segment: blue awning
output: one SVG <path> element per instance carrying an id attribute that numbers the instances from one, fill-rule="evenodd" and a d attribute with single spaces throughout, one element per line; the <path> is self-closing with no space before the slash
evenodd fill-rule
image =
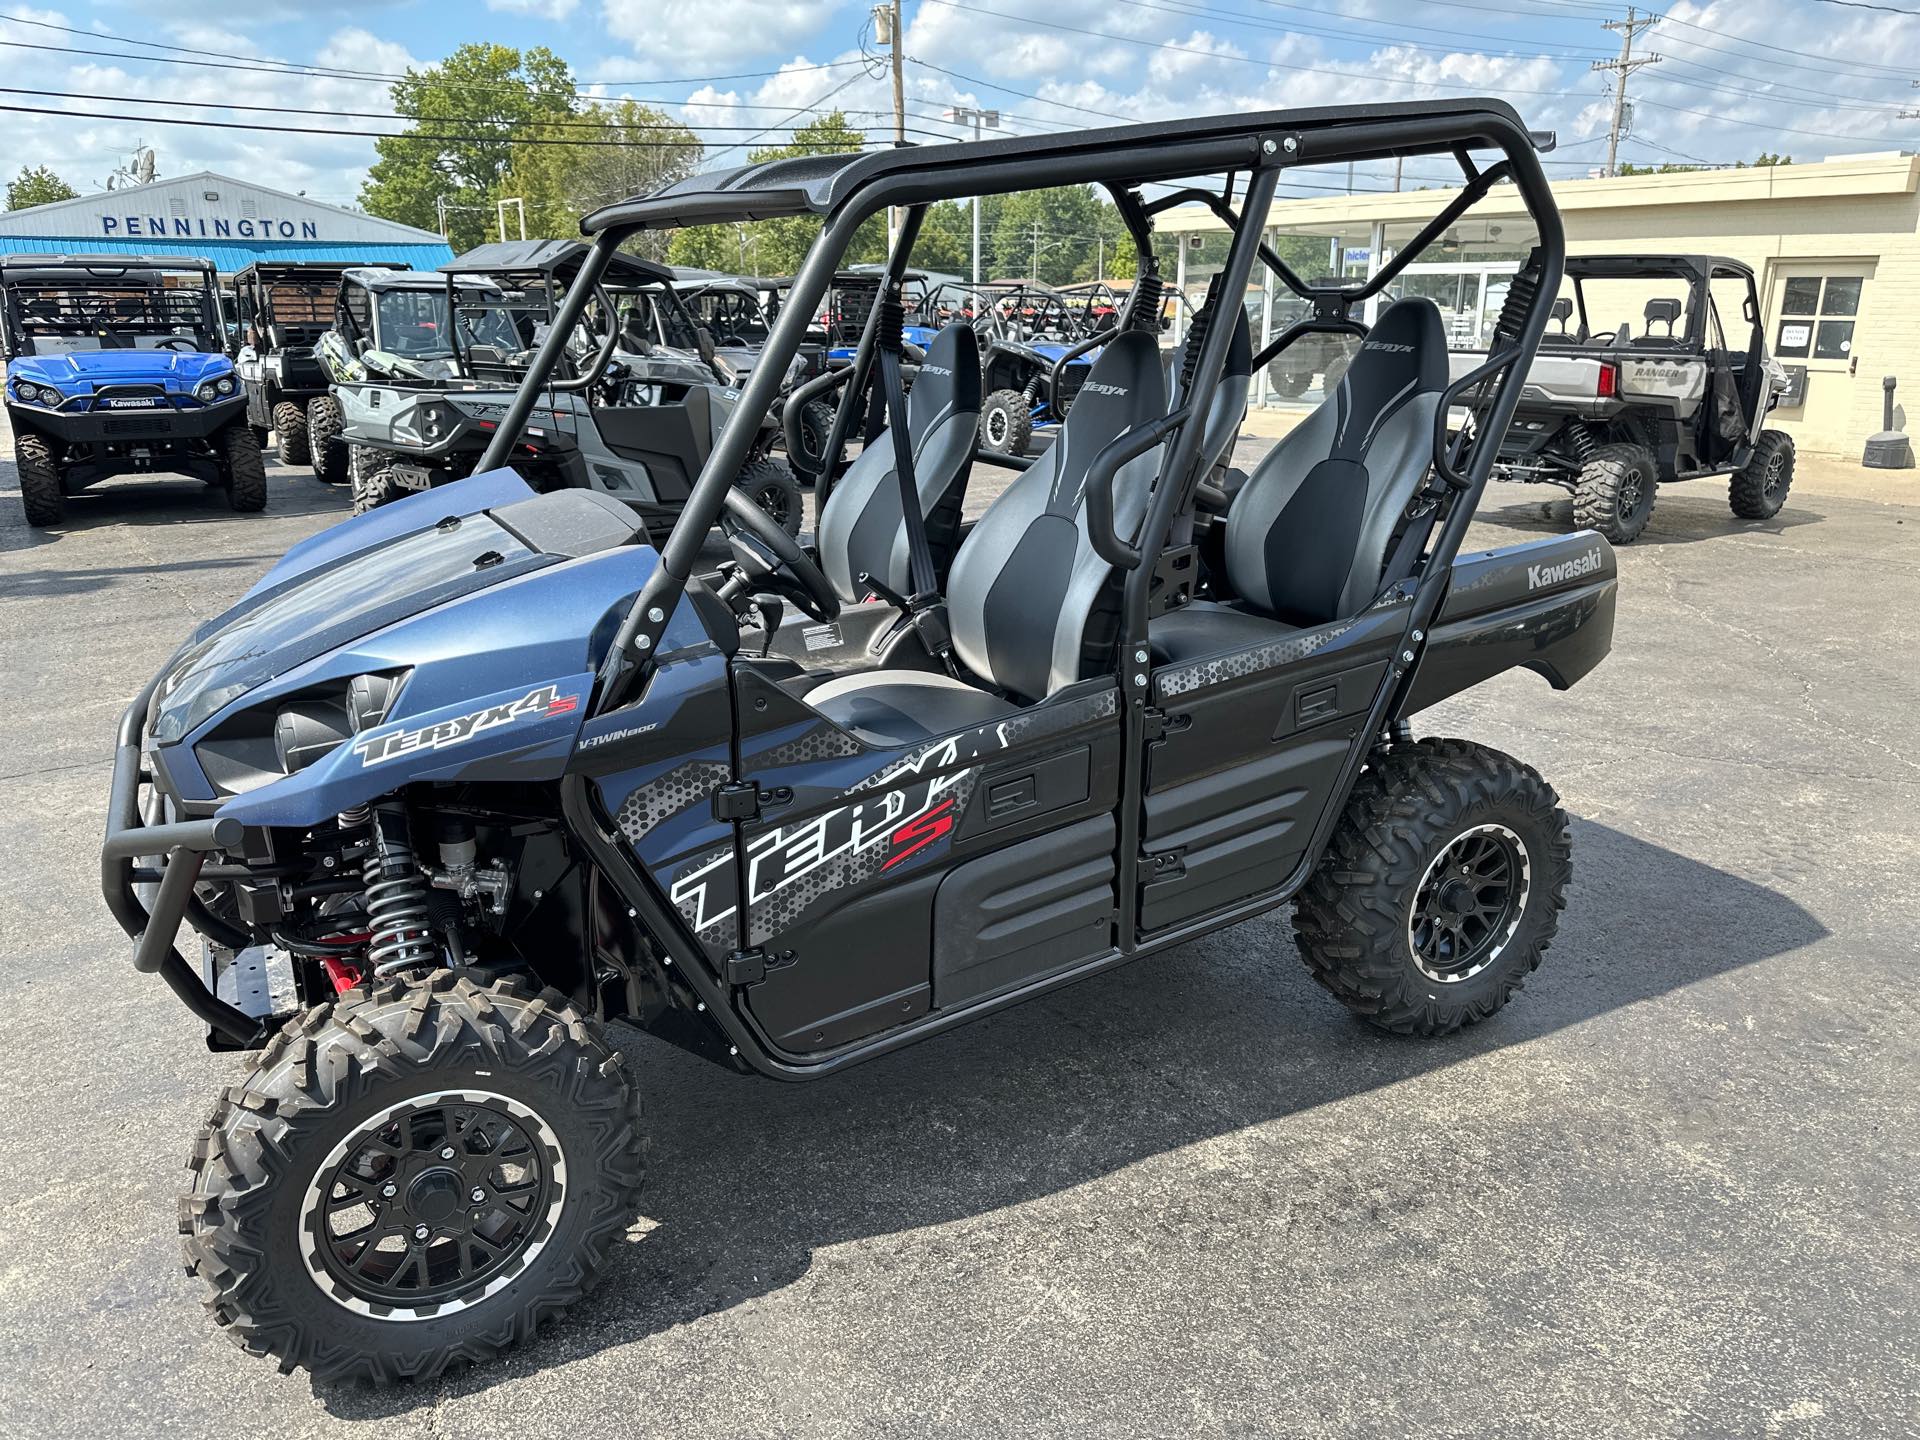
<path id="1" fill-rule="evenodd" d="M 117 255 L 165 253 L 201 256 L 213 262 L 222 274 L 232 274 L 254 262 L 356 262 L 372 265 L 403 263 L 416 270 L 432 270 L 454 258 L 447 244 L 372 243 L 345 244 L 293 241 L 243 240 L 210 242 L 179 238 L 144 240 L 135 237 L 122 240 L 75 237 L 0 235 L 0 254 L 96 254 Z"/>

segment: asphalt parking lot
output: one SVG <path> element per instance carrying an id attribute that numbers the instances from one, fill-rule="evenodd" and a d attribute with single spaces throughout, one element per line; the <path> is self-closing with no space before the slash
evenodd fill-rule
<path id="1" fill-rule="evenodd" d="M 0 1435 L 717 1435 L 1889 1436 L 1920 1431 L 1920 989 L 1915 986 L 1920 864 L 1920 507 L 1797 490 L 1774 523 L 1736 524 L 1712 481 L 1665 490 L 1647 536 L 1624 552 L 1614 656 L 1568 695 L 1516 673 L 1418 719 L 1417 731 L 1477 737 L 1539 766 L 1574 816 L 1576 879 L 1556 947 L 1525 993 L 1495 1020 L 1451 1040 L 1416 1042 L 1372 1033 L 1311 984 L 1277 915 L 1134 966 L 836 1079 L 794 1088 L 735 1078 L 630 1031 L 620 1037 L 650 1089 L 650 1192 L 602 1290 L 505 1362 L 431 1386 L 380 1392 L 280 1376 L 215 1333 L 179 1263 L 174 1201 L 191 1132 L 239 1062 L 206 1054 L 193 1021 L 154 980 L 138 976 L 96 889 L 111 732 L 120 709 L 195 622 L 218 612 L 288 545 L 345 514 L 345 496 L 276 466 L 268 515 L 236 516 L 196 482 L 115 486 L 48 533 L 25 528 L 9 463 L 0 467 L 0 626 L 12 699 L 0 721 L 0 1177 Z M 1565 525 L 1548 492 L 1500 485 L 1490 493 L 1474 543 L 1508 543 Z"/>

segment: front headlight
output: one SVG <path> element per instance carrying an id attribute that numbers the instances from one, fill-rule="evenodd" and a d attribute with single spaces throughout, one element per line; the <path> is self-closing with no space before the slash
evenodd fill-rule
<path id="1" fill-rule="evenodd" d="M 211 403 L 218 397 L 219 391 L 216 382 L 208 381 L 199 386 L 195 392 L 196 398 L 203 403 Z"/>
<path id="2" fill-rule="evenodd" d="M 344 707 L 336 703 L 310 700 L 288 704 L 277 713 L 274 729 L 275 753 L 283 772 L 290 775 L 328 754 L 349 738 L 349 721 Z"/>
<path id="3" fill-rule="evenodd" d="M 219 394 L 223 396 L 230 395 L 235 391 L 235 382 L 232 376 L 226 376 L 219 380 L 216 387 Z"/>
<path id="4" fill-rule="evenodd" d="M 26 403 L 35 404 L 40 403 L 40 390 L 35 386 L 25 382 L 17 382 L 15 387 L 18 397 Z"/>

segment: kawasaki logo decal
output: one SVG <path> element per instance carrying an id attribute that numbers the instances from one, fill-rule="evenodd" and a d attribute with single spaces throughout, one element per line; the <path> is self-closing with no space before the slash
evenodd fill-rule
<path id="1" fill-rule="evenodd" d="M 1590 574 L 1601 569 L 1603 565 L 1602 550 L 1596 547 L 1576 557 L 1555 564 L 1533 565 L 1528 568 L 1528 587 L 1530 591 L 1554 585 Z"/>
<path id="2" fill-rule="evenodd" d="M 555 685 L 545 685 L 519 699 L 423 727 L 363 737 L 355 741 L 352 749 L 363 757 L 363 765 L 370 767 L 417 752 L 442 749 L 466 742 L 478 734 L 528 718 L 545 718 L 574 711 L 578 707 L 579 695 L 559 695 Z"/>

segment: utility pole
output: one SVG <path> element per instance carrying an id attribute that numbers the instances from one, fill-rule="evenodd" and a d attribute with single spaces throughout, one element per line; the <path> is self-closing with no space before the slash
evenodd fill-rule
<path id="1" fill-rule="evenodd" d="M 1040 251 L 1041 223 L 1037 218 L 1033 223 L 1033 259 L 1032 268 L 1029 273 L 1031 278 L 1035 283 L 1039 283 L 1039 263 Z"/>
<path id="2" fill-rule="evenodd" d="M 1621 53 L 1617 61 L 1594 61 L 1590 67 L 1593 72 L 1612 72 L 1613 102 L 1605 176 L 1617 175 L 1617 149 L 1624 126 L 1626 85 L 1629 75 L 1642 66 L 1660 62 L 1662 58 L 1658 53 L 1636 58 L 1632 54 L 1633 40 L 1638 33 L 1654 25 L 1661 17 L 1657 15 L 1636 16 L 1635 8 L 1629 5 L 1625 21 L 1602 22 L 1604 28 L 1622 35 Z"/>
<path id="3" fill-rule="evenodd" d="M 881 4 L 875 5 L 872 10 L 877 43 L 890 47 L 894 124 L 894 142 L 897 147 L 906 144 L 904 98 L 901 0 L 886 0 Z M 888 207 L 889 250 L 897 243 L 901 222 L 899 207 Z"/>
<path id="4" fill-rule="evenodd" d="M 972 124 L 976 141 L 983 139 L 983 128 L 1000 129 L 1000 111 L 956 106 L 946 112 L 948 120 L 960 125 Z M 972 283 L 977 287 L 982 281 L 981 230 L 981 196 L 972 197 Z"/>

